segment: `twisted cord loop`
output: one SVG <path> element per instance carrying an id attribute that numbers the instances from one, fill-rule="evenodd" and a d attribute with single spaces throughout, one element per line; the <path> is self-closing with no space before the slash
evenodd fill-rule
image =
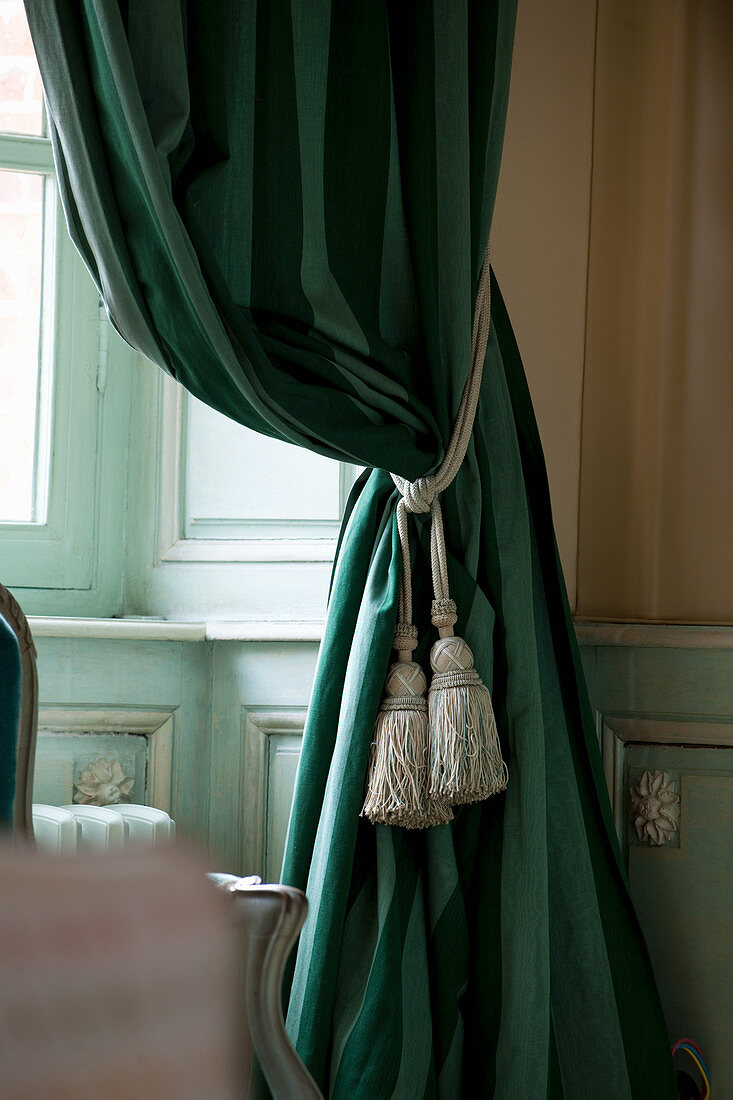
<path id="1" fill-rule="evenodd" d="M 479 397 L 490 326 L 491 295 L 490 284 L 490 244 L 487 240 L 479 281 L 472 331 L 472 360 L 446 453 L 436 473 L 422 476 L 411 482 L 391 472 L 392 479 L 401 495 L 397 508 L 397 522 L 403 566 L 399 605 L 399 618 L 402 623 L 412 624 L 412 590 L 408 525 L 407 514 L 431 513 L 431 564 L 435 601 L 449 600 L 447 560 L 439 495 L 452 483 L 465 457 L 472 431 Z M 440 628 L 450 631 L 450 625 Z"/>

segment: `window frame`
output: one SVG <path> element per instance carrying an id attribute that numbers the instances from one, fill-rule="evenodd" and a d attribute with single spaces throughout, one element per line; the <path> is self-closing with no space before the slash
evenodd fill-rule
<path id="1" fill-rule="evenodd" d="M 43 176 L 44 182 L 44 222 L 42 272 L 42 300 L 40 346 L 39 400 L 48 400 L 46 417 L 38 417 L 36 447 L 42 452 L 35 472 L 36 484 L 45 482 L 45 515 L 34 521 L 0 521 L 0 560 L 4 582 L 18 589 L 87 590 L 94 585 L 94 508 L 96 491 L 95 462 L 99 430 L 99 408 L 101 396 L 101 326 L 98 295 L 67 234 L 57 190 L 50 138 L 0 134 L 0 169 Z"/>
<path id="2" fill-rule="evenodd" d="M 323 622 L 340 521 L 323 521 L 322 537 L 302 537 L 295 522 L 290 536 L 268 537 L 268 524 L 242 518 L 243 537 L 186 537 L 185 502 L 186 390 L 139 355 L 135 377 L 130 446 L 125 614 L 160 615 L 167 618 L 259 622 Z M 339 512 L 343 509 L 358 468 L 340 463 Z"/>

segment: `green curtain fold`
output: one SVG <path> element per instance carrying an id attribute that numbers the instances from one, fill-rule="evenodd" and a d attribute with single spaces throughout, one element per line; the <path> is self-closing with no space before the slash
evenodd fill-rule
<path id="1" fill-rule="evenodd" d="M 13 813 L 22 687 L 22 668 L 19 644 L 15 632 L 0 613 L 0 835 L 13 827 Z"/>
<path id="2" fill-rule="evenodd" d="M 296 789 L 283 877 L 309 894 L 310 910 L 291 978 L 287 1026 L 325 1095 L 347 1099 L 494 1096 L 530 1100 L 597 1097 L 670 1100 L 675 1086 L 656 988 L 621 866 L 554 540 L 543 458 L 517 347 L 496 283 L 480 405 L 467 460 L 443 499 L 452 591 L 481 676 L 490 686 L 511 777 L 506 794 L 459 810 L 453 824 L 417 833 L 368 824 L 359 817 L 368 754 L 394 629 L 400 563 L 390 469 L 411 479 L 435 469 L 447 444 L 469 365 L 474 295 L 494 204 L 507 102 L 515 11 L 513 0 L 208 0 L 25 0 L 48 101 L 59 180 L 69 228 L 122 335 L 208 404 L 257 431 L 374 468 L 354 494 L 341 539 Z M 428 530 L 419 518 L 414 525 L 415 599 L 423 663 L 429 646 Z"/>

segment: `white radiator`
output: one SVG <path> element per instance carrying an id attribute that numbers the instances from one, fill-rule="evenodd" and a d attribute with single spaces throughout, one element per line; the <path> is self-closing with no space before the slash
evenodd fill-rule
<path id="1" fill-rule="evenodd" d="M 123 803 L 110 808 L 85 805 L 73 805 L 58 807 L 39 804 L 33 804 L 33 826 L 37 845 L 42 851 L 67 854 L 83 851 L 111 852 L 133 844 L 148 846 L 171 842 L 175 836 L 175 823 L 166 812 L 152 807 Z"/>

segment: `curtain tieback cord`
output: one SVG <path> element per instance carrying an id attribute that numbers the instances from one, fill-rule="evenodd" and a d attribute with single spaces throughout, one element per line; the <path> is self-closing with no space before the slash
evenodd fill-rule
<path id="1" fill-rule="evenodd" d="M 393 645 L 398 658 L 388 671 L 384 695 L 376 721 L 367 777 L 367 791 L 362 813 L 372 822 L 420 829 L 452 820 L 452 806 L 482 800 L 507 787 L 507 769 L 502 757 L 490 695 L 473 665 L 473 654 L 465 641 L 453 633 L 458 611 L 450 595 L 440 495 L 453 481 L 465 457 L 477 408 L 490 325 L 490 277 L 489 246 L 487 242 L 478 288 L 472 335 L 472 361 L 446 454 L 437 472 L 410 482 L 395 474 L 390 475 L 401 495 L 397 505 L 397 525 L 403 562 L 397 625 Z M 430 619 L 440 635 L 429 654 L 433 675 L 427 702 L 425 696 L 427 681 L 421 666 L 411 658 L 419 640 L 412 613 L 412 588 L 408 520 L 409 514 L 431 513 L 431 566 L 434 595 Z"/>

